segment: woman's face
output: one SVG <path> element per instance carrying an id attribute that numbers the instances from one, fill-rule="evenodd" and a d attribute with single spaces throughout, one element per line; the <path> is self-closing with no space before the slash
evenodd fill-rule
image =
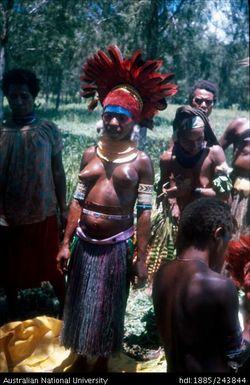
<path id="1" fill-rule="evenodd" d="M 124 114 L 105 112 L 102 114 L 103 123 L 105 131 L 110 138 L 117 141 L 125 139 L 129 139 L 134 125 L 135 123 L 133 119 Z"/>
<path id="2" fill-rule="evenodd" d="M 25 116 L 29 114 L 33 111 L 34 105 L 34 98 L 30 92 L 28 86 L 25 84 L 10 84 L 8 91 L 7 97 L 9 105 L 12 111 L 13 115 L 21 117 Z"/>
<path id="3" fill-rule="evenodd" d="M 181 146 L 186 152 L 192 156 L 196 155 L 202 149 L 204 145 L 204 128 L 202 127 L 196 127 L 198 128 L 188 129 L 181 134 L 178 140 L 178 141 Z"/>

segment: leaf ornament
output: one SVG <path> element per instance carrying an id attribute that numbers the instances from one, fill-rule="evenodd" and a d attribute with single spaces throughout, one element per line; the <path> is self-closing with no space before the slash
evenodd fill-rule
<path id="1" fill-rule="evenodd" d="M 153 211 L 151 223 L 151 233 L 148 250 L 147 259 L 148 273 L 149 281 L 152 281 L 154 274 L 158 269 L 162 263 L 174 259 L 176 255 L 174 246 L 177 233 L 177 227 L 174 223 L 171 213 L 170 208 L 167 207 L 163 210 L 159 211 L 157 208 Z"/>

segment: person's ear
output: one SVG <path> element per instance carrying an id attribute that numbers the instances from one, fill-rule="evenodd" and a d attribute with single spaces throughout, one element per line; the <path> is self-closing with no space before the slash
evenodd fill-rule
<path id="1" fill-rule="evenodd" d="M 221 226 L 217 228 L 214 233 L 214 238 L 217 242 L 218 241 L 223 238 L 224 234 L 224 230 Z"/>

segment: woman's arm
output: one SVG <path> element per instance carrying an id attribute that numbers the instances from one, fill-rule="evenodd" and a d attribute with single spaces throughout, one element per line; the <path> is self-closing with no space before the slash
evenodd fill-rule
<path id="1" fill-rule="evenodd" d="M 137 199 L 137 257 L 135 262 L 133 266 L 134 279 L 134 283 L 138 287 L 142 286 L 145 282 L 147 278 L 147 269 L 146 262 L 147 252 L 147 248 L 150 236 L 151 226 L 151 222 L 150 218 L 151 214 L 153 185 L 154 177 L 153 165 L 149 157 L 142 153 L 140 157 L 139 164 L 139 183 Z M 135 277 L 137 277 L 137 283 L 135 278 Z"/>
<path id="2" fill-rule="evenodd" d="M 66 216 L 66 179 L 63 165 L 62 160 L 62 155 L 61 150 L 60 152 L 53 156 L 52 159 L 52 170 L 55 188 L 55 191 L 57 199 L 58 205 L 61 215 L 62 216 Z"/>

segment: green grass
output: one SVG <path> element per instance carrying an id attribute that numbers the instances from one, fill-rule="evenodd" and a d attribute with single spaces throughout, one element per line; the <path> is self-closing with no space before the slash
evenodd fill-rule
<path id="1" fill-rule="evenodd" d="M 72 193 L 74 190 L 80 165 L 81 155 L 86 148 L 96 143 L 97 139 L 96 122 L 101 119 L 101 107 L 92 112 L 87 111 L 87 102 L 81 104 L 69 104 L 62 106 L 58 112 L 52 109 L 46 111 L 40 110 L 40 115 L 54 121 L 58 125 L 62 131 L 64 144 L 63 156 L 63 160 L 67 178 L 67 202 L 71 201 Z M 148 130 L 145 152 L 150 156 L 153 162 L 156 176 L 159 174 L 159 158 L 161 153 L 166 149 L 169 140 L 172 134 L 172 122 L 178 105 L 169 105 L 167 109 L 155 117 L 155 123 L 153 131 Z M 228 110 L 222 109 L 214 109 L 210 118 L 211 124 L 218 138 L 221 136 L 224 130 L 231 120 L 237 117 L 249 117 L 248 111 L 239 111 L 235 109 Z M 226 154 L 229 163 L 231 158 L 231 149 Z"/>
<path id="2" fill-rule="evenodd" d="M 83 102 L 82 104 L 71 104 L 63 105 L 58 112 L 51 108 L 46 111 L 40 110 L 41 115 L 56 122 L 62 130 L 77 135 L 96 136 L 96 132 L 95 125 L 98 120 L 101 119 L 101 108 L 99 107 L 91 113 L 87 109 L 87 104 Z M 172 122 L 174 118 L 176 110 L 180 105 L 171 104 L 166 110 L 159 113 L 154 119 L 155 125 L 153 131 L 149 131 L 149 137 L 153 139 L 157 138 L 166 141 L 171 136 L 172 130 Z M 217 109 L 215 108 L 210 116 L 210 120 L 217 136 L 220 136 L 231 119 L 238 117 L 249 117 L 249 111 L 242 111 L 235 109 Z"/>

